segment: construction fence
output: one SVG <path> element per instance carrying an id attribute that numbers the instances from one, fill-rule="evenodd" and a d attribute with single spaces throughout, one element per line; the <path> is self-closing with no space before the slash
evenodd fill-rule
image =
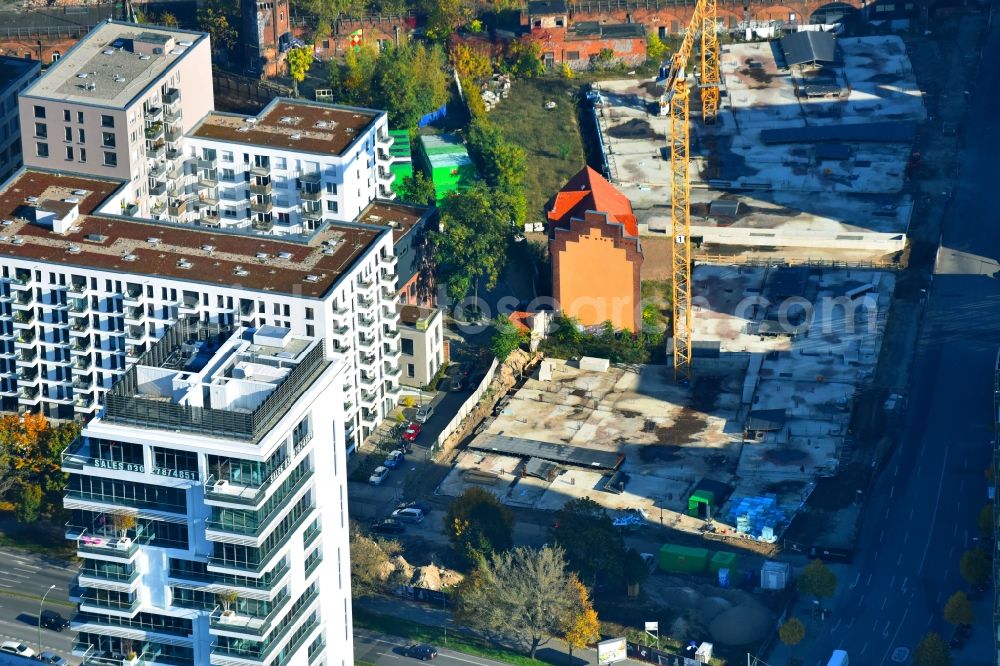
<path id="1" fill-rule="evenodd" d="M 461 424 L 477 406 L 492 382 L 499 364 L 495 357 L 483 379 L 458 410 L 452 419 L 441 432 L 433 446 L 434 452 L 442 449 L 445 441 L 456 432 Z"/>

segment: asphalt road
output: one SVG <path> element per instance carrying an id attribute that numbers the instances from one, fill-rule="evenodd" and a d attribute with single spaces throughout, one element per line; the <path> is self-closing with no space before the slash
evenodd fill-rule
<path id="1" fill-rule="evenodd" d="M 44 608 L 58 612 L 69 620 L 75 605 L 68 601 L 69 587 L 77 569 L 63 562 L 50 560 L 44 557 L 15 551 L 5 550 L 0 552 L 0 640 L 19 640 L 37 650 L 38 632 L 37 622 L 41 598 L 52 584 L 57 586 L 47 595 Z M 43 650 L 49 650 L 69 658 L 75 634 L 67 629 L 59 633 L 43 628 L 41 632 L 41 645 Z"/>
<path id="2" fill-rule="evenodd" d="M 407 664 L 416 664 L 421 662 L 413 658 L 404 657 L 402 650 L 408 644 L 401 639 L 386 637 L 356 629 L 354 635 L 355 660 L 367 662 L 379 666 L 401 666 Z M 461 653 L 453 652 L 436 645 L 440 655 L 434 661 L 435 666 L 467 666 L 471 664 L 478 666 L 507 666 L 501 662 L 494 661 Z"/>
<path id="3" fill-rule="evenodd" d="M 1000 152 L 1000 127 L 995 122 L 995 110 L 1000 103 L 1000 31 L 993 25 L 984 48 L 982 73 L 968 111 L 959 185 L 945 218 L 942 242 L 916 354 L 907 421 L 898 450 L 881 475 L 866 506 L 860 545 L 852 576 L 834 602 L 832 615 L 826 622 L 827 631 L 816 642 L 805 664 L 825 664 L 833 648 L 846 649 L 854 662 L 875 666 L 892 663 L 890 656 L 897 646 L 912 649 L 932 629 L 948 639 L 952 630 L 941 620 L 941 608 L 954 591 L 967 588 L 957 566 L 964 551 L 974 545 L 977 513 L 987 501 L 985 471 L 991 460 L 993 367 L 1000 341 L 1000 283 L 995 275 L 1000 257 L 1000 231 L 994 205 L 996 159 Z M 989 598 L 977 604 L 979 619 L 971 642 L 954 655 L 965 666 L 993 664 Z"/>

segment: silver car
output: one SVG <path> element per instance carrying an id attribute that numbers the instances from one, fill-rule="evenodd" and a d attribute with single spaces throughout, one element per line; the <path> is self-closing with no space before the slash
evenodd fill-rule
<path id="1" fill-rule="evenodd" d="M 417 411 L 415 416 L 415 420 L 420 423 L 425 423 L 433 416 L 434 410 L 433 406 L 429 405 L 425 405 L 420 407 Z"/>

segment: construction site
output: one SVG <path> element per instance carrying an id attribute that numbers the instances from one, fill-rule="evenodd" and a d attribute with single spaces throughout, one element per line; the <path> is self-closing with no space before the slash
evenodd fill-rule
<path id="1" fill-rule="evenodd" d="M 571 498 L 590 497 L 617 515 L 642 515 L 643 520 L 695 533 L 711 530 L 763 541 L 776 541 L 806 500 L 817 478 L 837 475 L 840 458 L 850 444 L 847 432 L 855 393 L 874 373 L 895 279 L 888 272 L 791 267 L 724 267 L 703 265 L 693 271 L 695 375 L 689 386 L 678 385 L 669 365 L 611 366 L 592 358 L 575 361 L 545 360 L 537 373 L 505 401 L 458 458 L 437 493 L 457 497 L 470 485 L 485 487 L 512 506 L 555 511 Z"/>
<path id="2" fill-rule="evenodd" d="M 749 248 L 779 256 L 805 248 L 824 249 L 833 258 L 869 260 L 903 250 L 913 207 L 912 199 L 902 191 L 909 167 L 914 166 L 912 147 L 918 124 L 926 118 L 923 95 L 917 86 L 903 40 L 895 36 L 838 38 L 826 32 L 798 32 L 778 40 L 728 44 L 719 48 L 720 100 L 715 124 L 702 124 L 693 109 L 690 125 L 691 237 L 696 245 L 726 253 Z M 661 113 L 662 82 L 633 80 L 603 81 L 592 98 L 607 174 L 631 200 L 642 235 L 670 235 L 671 207 L 670 117 Z"/>

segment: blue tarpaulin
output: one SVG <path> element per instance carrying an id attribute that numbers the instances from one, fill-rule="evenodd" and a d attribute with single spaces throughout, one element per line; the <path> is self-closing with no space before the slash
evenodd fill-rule
<path id="1" fill-rule="evenodd" d="M 418 122 L 418 127 L 425 127 L 430 124 L 447 116 L 447 104 L 443 104 L 440 108 L 432 112 L 421 117 Z"/>

